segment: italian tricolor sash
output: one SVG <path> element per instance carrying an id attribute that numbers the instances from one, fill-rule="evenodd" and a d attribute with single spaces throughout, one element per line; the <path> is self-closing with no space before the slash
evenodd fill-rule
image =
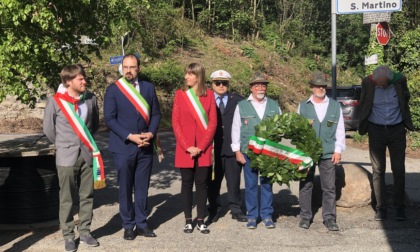
<path id="1" fill-rule="evenodd" d="M 133 85 L 132 85 L 123 77 L 116 81 L 116 85 L 135 107 L 138 112 L 142 115 L 142 116 L 148 125 L 149 124 L 150 116 L 150 108 L 147 102 L 135 88 Z"/>
<path id="2" fill-rule="evenodd" d="M 192 88 L 191 88 L 184 92 L 181 92 L 183 95 L 194 116 L 200 127 L 204 132 L 207 129 L 208 125 L 208 118 L 201 103 L 200 103 L 199 99 Z"/>
<path id="3" fill-rule="evenodd" d="M 79 138 L 83 143 L 93 154 L 93 165 L 94 187 L 96 189 L 100 189 L 105 187 L 105 177 L 103 160 L 100 152 L 89 130 L 86 125 L 76 112 L 75 113 L 74 105 L 66 101 L 60 97 L 61 94 L 57 93 L 54 97 L 55 101 L 63 112 L 66 118 L 69 122 L 71 126 Z"/>
<path id="4" fill-rule="evenodd" d="M 252 150 L 256 154 L 261 154 L 266 155 L 272 157 L 276 157 L 282 160 L 288 159 L 291 163 L 299 165 L 299 170 L 307 169 L 313 166 L 313 159 L 303 152 L 299 150 L 277 143 L 266 139 L 255 136 L 251 136 L 248 146 L 248 149 Z"/>
<path id="5" fill-rule="evenodd" d="M 127 81 L 127 80 L 123 77 L 116 81 L 116 85 L 127 98 L 133 105 L 136 109 L 142 116 L 149 126 L 150 120 L 150 108 L 147 102 L 140 93 L 136 90 L 134 86 Z M 159 162 L 161 162 L 164 157 L 163 152 L 161 145 L 160 140 L 157 134 L 153 139 L 154 146 Z"/>

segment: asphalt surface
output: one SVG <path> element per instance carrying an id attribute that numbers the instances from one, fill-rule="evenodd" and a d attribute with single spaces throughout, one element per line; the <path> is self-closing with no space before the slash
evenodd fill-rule
<path id="1" fill-rule="evenodd" d="M 341 229 L 337 232 L 330 232 L 322 224 L 321 209 L 316 209 L 314 220 L 309 230 L 298 228 L 299 217 L 298 182 L 292 183 L 290 187 L 273 185 L 276 229 L 268 230 L 260 223 L 255 231 L 246 229 L 244 224 L 232 219 L 226 205 L 226 185 L 223 181 L 221 202 L 223 206 L 219 214 L 220 218 L 217 222 L 209 224 L 210 234 L 202 234 L 195 229 L 192 234 L 183 234 L 184 220 L 180 195 L 180 172 L 173 167 L 174 161 L 173 157 L 175 143 L 172 132 L 161 132 L 162 145 L 165 152 L 165 158 L 161 164 L 155 160 L 149 191 L 149 205 L 150 213 L 148 221 L 150 227 L 155 230 L 156 238 L 137 237 L 134 241 L 122 240 L 123 232 L 118 211 L 118 191 L 111 155 L 107 150 L 107 132 L 102 132 L 96 138 L 99 147 L 103 152 L 106 169 L 107 188 L 95 191 L 94 214 L 91 229 L 92 235 L 98 239 L 100 246 L 91 248 L 83 244 L 78 244 L 78 251 L 414 251 L 420 251 L 420 171 L 418 159 L 406 159 L 406 191 L 411 201 L 407 209 L 408 220 L 403 222 L 393 221 L 393 209 L 389 210 L 390 219 L 382 222 L 373 221 L 374 212 L 370 206 L 358 208 L 337 208 L 337 222 Z M 0 251 L 35 251 L 39 252 L 64 251 L 64 243 L 57 220 L 48 222 L 23 225 L 10 225 L 0 224 Z M 371 171 L 368 151 L 349 147 L 343 154 L 343 164 L 356 163 Z M 387 183 L 393 183 L 388 159 Z M 193 217 L 197 213 L 194 208 Z M 0 140 L 6 136 L 1 136 Z"/>

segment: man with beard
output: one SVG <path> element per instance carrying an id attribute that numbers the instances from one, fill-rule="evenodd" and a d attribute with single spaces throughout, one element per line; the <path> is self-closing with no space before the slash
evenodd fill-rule
<path id="1" fill-rule="evenodd" d="M 273 199 L 272 186 L 269 178 L 259 176 L 258 169 L 253 169 L 250 165 L 250 160 L 246 154 L 249 141 L 249 137 L 255 135 L 255 126 L 268 117 L 272 117 L 277 114 L 281 114 L 281 110 L 279 107 L 278 102 L 266 97 L 266 93 L 268 81 L 265 75 L 257 71 L 253 76 L 250 85 L 251 94 L 248 98 L 239 102 L 234 113 L 232 128 L 232 142 L 231 146 L 238 162 L 243 165 L 244 176 L 245 180 L 245 200 L 247 212 L 247 217 L 248 221 L 246 226 L 249 230 L 257 228 L 257 221 L 260 216 L 264 227 L 271 229 L 275 227 L 272 217 L 273 212 L 272 199 Z M 260 179 L 261 197 L 258 194 L 258 179 Z M 261 203 L 259 201 L 260 197 Z"/>
<path id="2" fill-rule="evenodd" d="M 161 116 L 159 104 L 153 84 L 139 79 L 138 76 L 140 70 L 139 63 L 139 59 L 133 54 L 126 54 L 122 60 L 123 77 L 107 88 L 104 100 L 104 116 L 106 125 L 110 129 L 109 138 L 109 151 L 113 152 L 114 163 L 117 174 L 119 189 L 119 194 L 120 214 L 124 231 L 123 239 L 128 240 L 135 239 L 136 234 L 148 237 L 156 237 L 155 233 L 148 228 L 146 220 L 147 218 L 147 199 L 153 159 L 153 146 L 152 141 L 157 132 Z M 132 195 L 134 187 L 134 204 Z"/>
<path id="3" fill-rule="evenodd" d="M 316 70 L 313 74 L 309 82 L 312 93 L 312 96 L 299 104 L 298 113 L 308 119 L 316 133 L 316 136 L 321 139 L 323 152 L 318 162 L 322 193 L 322 212 L 324 224 L 329 231 L 338 231 L 339 227 L 336 223 L 336 202 L 335 173 L 335 166 L 341 162 L 341 152 L 346 149 L 345 140 L 345 132 L 343 116 L 339 103 L 337 101 L 330 99 L 326 96 L 326 88 L 328 83 L 326 74 Z M 299 200 L 300 204 L 300 215 L 301 219 L 299 225 L 300 228 L 308 229 L 313 218 L 311 206 L 313 183 L 316 164 L 309 169 L 306 180 L 300 182 Z"/>

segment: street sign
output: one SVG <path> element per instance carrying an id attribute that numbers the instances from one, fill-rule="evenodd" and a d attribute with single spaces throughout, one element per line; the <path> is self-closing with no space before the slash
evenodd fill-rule
<path id="1" fill-rule="evenodd" d="M 374 12 L 384 12 L 401 11 L 402 4 L 402 0 L 371 0 L 367 1 L 363 0 L 337 0 L 337 14 L 351 14 L 355 13 Z"/>
<path id="2" fill-rule="evenodd" d="M 110 57 L 110 64 L 112 65 L 121 64 L 122 62 L 122 58 L 123 60 L 124 55 L 119 55 L 121 56 L 116 56 Z"/>
<path id="3" fill-rule="evenodd" d="M 378 64 L 378 54 L 374 54 L 370 56 L 365 56 L 365 63 L 363 64 L 367 65 Z"/>
<path id="4" fill-rule="evenodd" d="M 123 57 L 124 59 L 124 55 L 119 55 L 121 56 L 116 56 L 110 57 L 110 61 L 109 59 L 111 65 L 115 65 L 123 63 L 122 62 Z M 139 59 L 140 59 L 140 55 L 139 54 L 135 54 L 135 56 Z"/>
<path id="5" fill-rule="evenodd" d="M 391 18 L 391 13 L 393 12 L 365 12 L 367 13 L 363 13 L 363 24 L 368 24 L 384 22 L 390 22 Z"/>
<path id="6" fill-rule="evenodd" d="M 376 27 L 376 37 L 379 44 L 383 45 L 387 45 L 390 39 L 390 30 L 388 24 L 389 23 L 378 23 Z"/>

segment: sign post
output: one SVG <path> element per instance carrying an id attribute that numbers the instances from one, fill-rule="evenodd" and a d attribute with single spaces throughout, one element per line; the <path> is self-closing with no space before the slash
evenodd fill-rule
<path id="1" fill-rule="evenodd" d="M 379 44 L 383 45 L 387 45 L 390 39 L 390 30 L 388 24 L 389 23 L 378 23 L 376 27 L 376 37 Z"/>

